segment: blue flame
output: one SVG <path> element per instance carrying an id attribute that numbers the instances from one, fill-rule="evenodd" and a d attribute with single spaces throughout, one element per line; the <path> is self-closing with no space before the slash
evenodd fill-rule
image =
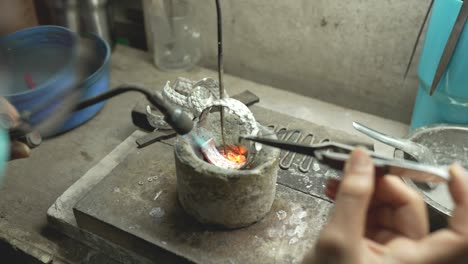
<path id="1" fill-rule="evenodd" d="M 204 145 L 206 143 L 204 139 L 198 135 L 195 131 L 192 130 L 192 131 L 182 136 L 183 138 L 191 143 L 200 147 Z"/>

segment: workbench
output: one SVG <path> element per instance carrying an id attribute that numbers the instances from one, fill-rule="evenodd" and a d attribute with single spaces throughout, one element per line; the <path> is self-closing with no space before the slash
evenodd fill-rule
<path id="1" fill-rule="evenodd" d="M 0 190 L 0 245 L 8 244 L 46 263 L 74 263 L 86 260 L 90 263 L 116 263 L 98 251 L 77 242 L 49 228 L 46 215 L 47 210 L 63 192 L 133 133 L 136 129 L 131 121 L 130 112 L 132 108 L 142 97 L 138 94 L 126 94 L 109 101 L 98 115 L 83 125 L 69 132 L 46 141 L 38 148 L 32 151 L 31 158 L 9 162 L 6 177 Z M 258 106 L 309 121 L 321 125 L 331 127 L 352 134 L 360 134 L 352 128 L 352 121 L 358 121 L 384 132 L 397 136 L 404 136 L 408 129 L 407 125 L 368 114 L 344 108 L 268 86 L 259 84 L 232 76 L 226 75 L 225 86 L 229 94 L 235 94 L 248 89 L 261 98 Z M 161 89 L 167 80 L 173 80 L 180 75 L 195 80 L 205 77 L 216 78 L 217 74 L 214 70 L 197 67 L 191 71 L 181 72 L 160 72 L 153 66 L 151 57 L 144 52 L 123 46 L 117 46 L 111 57 L 111 87 L 126 83 L 135 83 L 151 88 Z M 385 155 L 392 155 L 392 149 L 376 143 L 374 148 Z"/>

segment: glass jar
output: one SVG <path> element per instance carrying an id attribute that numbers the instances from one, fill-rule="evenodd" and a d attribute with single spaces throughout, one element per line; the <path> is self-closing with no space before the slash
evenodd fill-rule
<path id="1" fill-rule="evenodd" d="M 171 70 L 186 70 L 191 68 L 197 64 L 200 58 L 200 34 L 194 23 L 192 8 L 193 3 L 189 0 L 153 0 L 151 6 L 154 12 L 148 12 L 151 16 L 151 24 L 153 35 L 153 55 L 154 63 L 159 69 L 168 71 Z"/>

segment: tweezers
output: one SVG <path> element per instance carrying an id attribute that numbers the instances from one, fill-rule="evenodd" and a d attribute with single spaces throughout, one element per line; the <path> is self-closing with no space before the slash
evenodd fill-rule
<path id="1" fill-rule="evenodd" d="M 463 1 L 458 15 L 455 23 L 450 34 L 445 47 L 437 68 L 431 87 L 430 91 L 430 95 L 432 95 L 436 89 L 446 70 L 450 62 L 456 47 L 459 39 L 464 28 L 466 21 L 468 17 L 468 2 Z"/>
<path id="2" fill-rule="evenodd" d="M 334 169 L 342 171 L 346 161 L 351 153 L 356 147 L 330 141 L 317 144 L 307 145 L 266 138 L 249 136 L 247 137 L 240 137 L 240 140 L 247 140 L 282 149 L 301 154 L 315 157 L 321 163 L 325 164 Z M 374 152 L 368 151 L 368 153 L 372 159 L 375 167 L 375 172 L 377 176 L 381 176 L 391 174 L 410 179 L 417 182 L 446 182 L 450 180 L 450 177 L 447 166 L 436 166 L 428 165 L 406 160 L 402 160 L 389 158 L 379 155 Z"/>

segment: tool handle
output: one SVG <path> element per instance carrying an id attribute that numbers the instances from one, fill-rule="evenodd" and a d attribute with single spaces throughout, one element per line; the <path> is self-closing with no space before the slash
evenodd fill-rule
<path id="1" fill-rule="evenodd" d="M 338 153 L 329 152 L 327 153 L 316 153 L 322 158 L 319 158 L 319 161 L 336 170 L 343 171 L 346 163 L 346 161 L 349 157 L 349 155 L 347 154 L 334 155 Z M 374 163 L 375 169 L 375 175 L 378 176 L 383 176 L 387 174 L 389 169 L 385 166 L 378 164 Z"/>
<path id="2" fill-rule="evenodd" d="M 26 123 L 22 122 L 19 125 L 13 128 L 10 128 L 8 131 L 9 136 L 11 140 L 15 140 L 25 136 L 27 134 L 31 132 L 32 132 L 32 130 L 31 126 Z"/>
<path id="3" fill-rule="evenodd" d="M 371 155 L 374 164 L 376 176 L 383 176 L 389 174 L 400 176 L 419 182 L 446 182 L 450 179 L 447 167 L 438 167 L 417 163 L 411 161 L 401 160 L 384 159 L 373 157 Z M 346 161 L 350 155 L 341 153 L 317 151 L 316 154 L 317 159 L 331 168 L 338 170 L 343 171 Z"/>
<path id="4" fill-rule="evenodd" d="M 41 135 L 37 132 L 32 130 L 32 127 L 26 123 L 23 122 L 19 124 L 21 125 L 15 127 L 8 130 L 10 140 L 13 141 L 19 141 L 24 143 L 30 148 L 34 148 L 38 146 L 42 143 L 42 139 Z"/>

